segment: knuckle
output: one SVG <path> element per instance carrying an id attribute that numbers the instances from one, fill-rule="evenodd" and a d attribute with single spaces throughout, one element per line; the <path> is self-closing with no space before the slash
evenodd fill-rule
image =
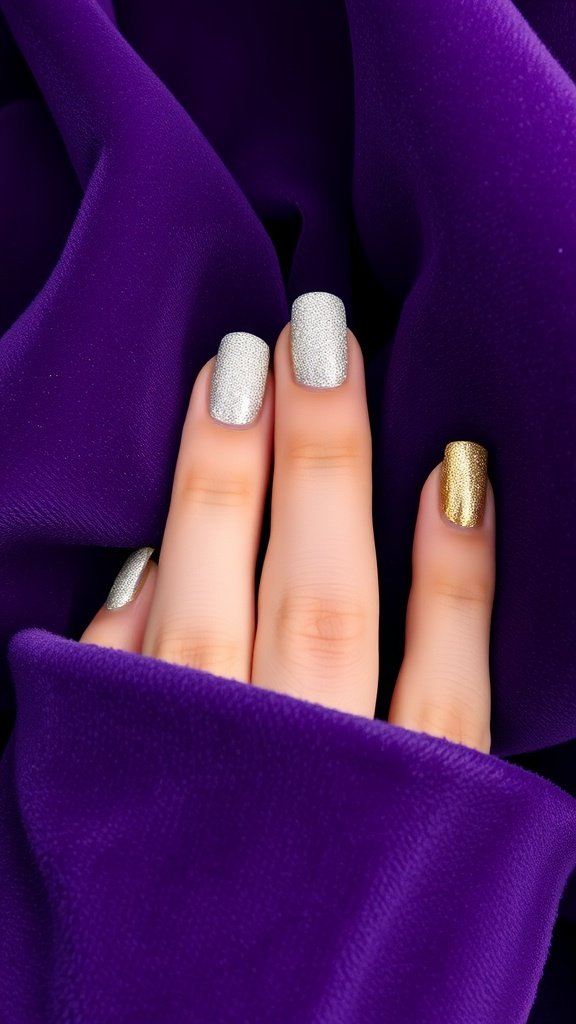
<path id="1" fill-rule="evenodd" d="M 432 577 L 430 584 L 432 595 L 450 605 L 486 606 L 492 603 L 494 585 L 491 577 L 487 574 L 467 575 L 463 574 L 458 576 L 436 575 Z"/>
<path id="2" fill-rule="evenodd" d="M 358 432 L 350 432 L 340 436 L 312 439 L 297 434 L 288 439 L 284 454 L 286 463 L 294 469 L 303 472 L 312 472 L 328 470 L 349 470 L 357 465 L 363 455 L 364 447 L 362 440 Z"/>
<path id="3" fill-rule="evenodd" d="M 278 610 L 278 633 L 284 645 L 289 645 L 292 654 L 329 666 L 334 665 L 341 667 L 343 661 L 353 663 L 357 662 L 365 634 L 367 615 L 364 605 L 355 595 L 336 593 L 320 596 L 301 591 L 291 590 L 284 595 Z"/>
<path id="4" fill-rule="evenodd" d="M 224 674 L 238 664 L 240 650 L 238 641 L 224 635 L 220 632 L 204 630 L 193 634 L 188 630 L 175 628 L 163 632 L 153 645 L 152 656 L 160 660 L 183 665 L 201 670 L 212 672 L 216 670 Z"/>
<path id="5" fill-rule="evenodd" d="M 253 485 L 251 480 L 238 475 L 208 475 L 195 471 L 189 471 L 180 475 L 175 481 L 175 487 L 178 498 L 183 498 L 188 503 L 199 506 L 232 508 L 243 507 L 249 500 L 253 492 Z"/>

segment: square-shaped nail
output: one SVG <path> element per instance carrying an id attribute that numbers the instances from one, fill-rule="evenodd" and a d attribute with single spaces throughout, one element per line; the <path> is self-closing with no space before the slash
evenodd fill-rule
<path id="1" fill-rule="evenodd" d="M 460 526 L 475 527 L 481 523 L 484 515 L 487 483 L 487 450 L 480 444 L 469 441 L 454 441 L 446 446 L 440 473 L 440 492 L 441 510 L 450 521 Z"/>
<path id="2" fill-rule="evenodd" d="M 303 293 L 292 303 L 291 320 L 291 347 L 294 375 L 297 383 L 313 387 L 330 388 L 339 386 L 346 380 L 348 367 L 347 332 L 346 312 L 342 300 L 334 294 L 319 291 Z"/>
<path id="3" fill-rule="evenodd" d="M 220 343 L 213 371 L 210 395 L 210 416 L 226 424 L 242 425 L 251 423 L 257 416 L 261 407 L 265 391 L 269 364 L 270 352 L 269 346 L 259 336 L 244 332 L 233 332 L 224 336 Z"/>

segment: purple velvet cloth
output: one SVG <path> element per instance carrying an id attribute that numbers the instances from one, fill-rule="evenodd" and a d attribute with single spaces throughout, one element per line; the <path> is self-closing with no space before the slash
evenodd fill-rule
<path id="1" fill-rule="evenodd" d="M 576 1014 L 576 549 L 576 10 L 571 0 L 298 0 L 241 4 L 227 0 L 0 0 L 0 409 L 0 700 L 12 728 L 0 765 L 0 1023 L 231 1022 L 238 1024 L 567 1024 Z M 318 289 L 340 293 L 365 355 L 374 449 L 374 515 L 381 593 L 380 689 L 374 721 L 144 656 L 77 643 L 130 550 L 161 543 L 184 418 L 194 378 L 228 330 L 253 330 L 273 345 L 299 292 Z M 401 658 L 413 534 L 421 486 L 448 442 L 463 436 L 486 444 L 497 509 L 497 586 L 491 632 L 492 752 L 489 756 L 385 722 Z"/>

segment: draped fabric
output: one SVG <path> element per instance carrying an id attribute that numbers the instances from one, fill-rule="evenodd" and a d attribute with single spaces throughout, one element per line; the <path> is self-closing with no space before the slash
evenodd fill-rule
<path id="1" fill-rule="evenodd" d="M 7 726 L 0 772 L 0 1021 L 5 1022 L 252 1022 L 276 1024 L 565 1024 L 576 1012 L 576 528 L 576 4 L 564 0 L 304 0 L 234 3 L 229 0 L 0 0 L 0 703 Z M 130 550 L 162 542 L 180 436 L 194 379 L 227 331 L 251 330 L 273 345 L 298 293 L 325 289 L 341 296 L 364 353 L 373 441 L 374 522 L 380 586 L 380 681 L 375 720 L 144 656 L 77 643 Z M 463 437 L 485 445 L 497 512 L 497 584 L 491 631 L 492 751 L 489 755 L 387 723 L 387 709 L 402 658 L 413 534 L 421 486 L 448 442 Z"/>

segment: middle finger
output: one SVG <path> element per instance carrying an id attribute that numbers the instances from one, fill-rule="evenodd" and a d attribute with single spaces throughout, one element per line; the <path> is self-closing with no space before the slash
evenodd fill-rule
<path id="1" fill-rule="evenodd" d="M 274 351 L 275 407 L 275 437 L 270 536 L 259 587 L 258 618 L 252 669 L 252 683 L 362 715 L 374 717 L 378 679 L 378 578 L 372 519 L 372 451 L 362 352 L 354 335 L 347 329 L 344 305 L 336 296 L 321 291 L 303 294 L 292 306 L 292 321 L 281 333 Z"/>

